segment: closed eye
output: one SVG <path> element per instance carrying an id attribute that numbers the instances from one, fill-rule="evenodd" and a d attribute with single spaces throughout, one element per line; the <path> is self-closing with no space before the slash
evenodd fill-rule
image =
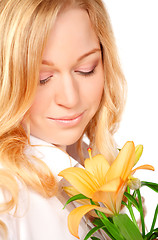
<path id="1" fill-rule="evenodd" d="M 51 77 L 52 79 L 53 75 L 50 75 L 50 76 L 44 79 L 41 79 L 40 81 L 40 85 L 45 85 L 50 79 Z"/>
<path id="2" fill-rule="evenodd" d="M 86 76 L 90 76 L 94 74 L 95 70 L 95 68 L 91 69 L 93 70 L 86 72 L 88 71 L 74 71 L 80 74 L 81 75 Z"/>

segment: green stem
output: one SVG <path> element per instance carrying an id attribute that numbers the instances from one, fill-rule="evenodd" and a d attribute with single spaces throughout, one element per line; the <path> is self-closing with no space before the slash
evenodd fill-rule
<path id="1" fill-rule="evenodd" d="M 139 228 L 136 221 L 133 210 L 131 204 L 130 205 L 128 208 L 129 211 L 133 222 L 136 226 L 138 228 L 139 230 Z"/>
<path id="2" fill-rule="evenodd" d="M 142 203 L 140 191 L 138 188 L 137 191 L 136 189 L 139 203 L 140 215 L 141 219 L 142 231 L 142 235 L 144 239 L 145 236 L 145 229 L 144 216 Z"/>
<path id="3" fill-rule="evenodd" d="M 127 207 L 131 216 L 133 222 L 136 226 L 138 228 L 139 230 L 139 228 L 136 221 L 133 210 L 131 201 L 128 200 L 128 206 Z M 127 191 L 130 195 L 130 189 L 127 185 Z"/>

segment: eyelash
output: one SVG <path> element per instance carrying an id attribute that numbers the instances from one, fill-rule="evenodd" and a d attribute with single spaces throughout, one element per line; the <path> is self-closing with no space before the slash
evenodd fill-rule
<path id="1" fill-rule="evenodd" d="M 52 75 L 48 77 L 44 79 L 42 79 L 40 81 L 40 85 L 44 85 L 49 81 L 52 76 L 53 78 L 53 75 Z"/>
<path id="2" fill-rule="evenodd" d="M 95 71 L 95 67 L 96 68 L 95 66 L 91 71 L 87 72 L 77 71 L 80 75 L 87 77 L 93 75 Z"/>
<path id="3" fill-rule="evenodd" d="M 86 77 L 90 76 L 94 74 L 95 70 L 96 67 L 95 67 L 90 71 L 89 72 L 75 71 L 77 72 L 81 75 L 85 77 Z M 53 75 L 52 75 L 44 79 L 41 79 L 40 81 L 40 85 L 44 85 L 49 81 L 52 76 L 53 78 Z"/>

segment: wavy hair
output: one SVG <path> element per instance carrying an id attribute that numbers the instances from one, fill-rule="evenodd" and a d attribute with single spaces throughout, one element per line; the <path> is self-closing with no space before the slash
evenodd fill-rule
<path id="1" fill-rule="evenodd" d="M 9 211 L 17 204 L 18 194 L 15 178 L 10 174 L 10 170 L 16 176 L 21 178 L 27 186 L 31 187 L 45 197 L 51 197 L 55 194 L 57 189 L 55 179 L 48 167 L 39 159 L 29 160 L 25 153 L 25 148 L 30 145 L 28 136 L 21 124 L 22 119 L 27 113 L 33 101 L 39 79 L 39 71 L 42 59 L 42 55 L 52 26 L 60 12 L 67 8 L 79 8 L 84 9 L 88 12 L 92 25 L 99 40 L 102 53 L 103 63 L 105 74 L 105 83 L 104 92 L 100 106 L 97 112 L 86 128 L 84 133 L 88 136 L 92 148 L 94 153 L 101 153 L 105 155 L 109 162 L 113 161 L 116 154 L 115 144 L 113 140 L 113 135 L 116 130 L 121 117 L 125 98 L 125 79 L 120 67 L 115 41 L 108 14 L 101 0 L 4 0 L 0 2 L 0 85 L 0 163 L 6 170 L 0 173 L 0 179 L 5 177 L 8 181 L 8 185 L 2 180 L 2 186 L 10 192 L 12 199 L 9 203 L 0 205 L 0 213 Z M 81 158 L 83 158 L 82 149 L 82 137 L 78 142 L 78 150 Z M 0 225 L 5 229 L 4 225 L 0 221 Z"/>

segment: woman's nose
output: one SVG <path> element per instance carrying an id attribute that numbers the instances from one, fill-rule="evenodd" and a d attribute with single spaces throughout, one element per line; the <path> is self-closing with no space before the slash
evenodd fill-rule
<path id="1" fill-rule="evenodd" d="M 76 82 L 72 75 L 71 74 L 67 74 L 67 75 L 61 77 L 61 79 L 58 79 L 57 86 L 56 85 L 55 100 L 56 104 L 67 108 L 73 108 L 78 104 L 79 100 L 79 90 L 78 86 L 77 81 Z"/>

